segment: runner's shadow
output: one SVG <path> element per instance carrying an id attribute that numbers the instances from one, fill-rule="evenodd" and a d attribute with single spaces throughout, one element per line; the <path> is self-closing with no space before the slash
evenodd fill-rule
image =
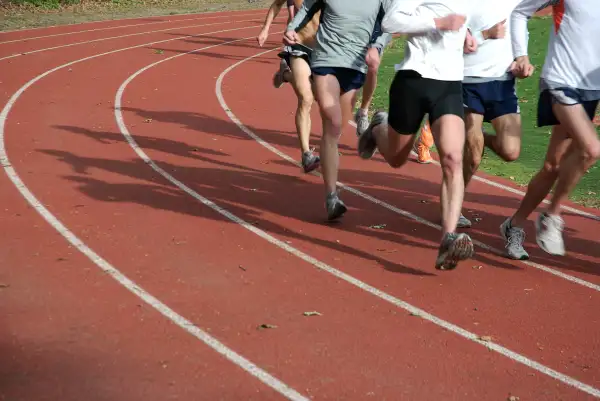
<path id="1" fill-rule="evenodd" d="M 278 237 L 289 237 L 346 254 L 350 254 L 365 260 L 375 261 L 388 270 L 405 274 L 428 275 L 432 274 L 377 256 L 331 240 L 301 233 L 262 218 L 262 211 L 284 215 L 296 219 L 304 217 L 293 204 L 272 201 L 281 188 L 281 182 L 297 187 L 306 186 L 305 182 L 291 176 L 247 170 L 247 168 L 226 163 L 211 161 L 222 168 L 206 168 L 177 166 L 166 163 L 158 163 L 166 171 L 177 171 L 177 178 L 207 198 L 215 202 L 246 221 L 256 224 L 262 229 Z M 81 157 L 67 152 L 44 150 L 42 152 L 69 164 L 74 172 L 81 174 L 62 177 L 77 184 L 81 192 L 94 199 L 106 202 L 136 203 L 162 210 L 168 210 L 193 216 L 230 222 L 207 207 L 198 207 L 198 203 L 186 194 L 170 185 L 156 184 L 156 173 L 151 170 L 143 160 L 135 159 L 128 161 Z M 149 182 L 146 184 L 126 184 L 110 183 L 94 178 L 90 171 L 98 169 Z M 423 247 L 422 243 L 410 243 L 406 245 Z M 239 199 L 244 199 L 244 204 L 240 204 Z"/>

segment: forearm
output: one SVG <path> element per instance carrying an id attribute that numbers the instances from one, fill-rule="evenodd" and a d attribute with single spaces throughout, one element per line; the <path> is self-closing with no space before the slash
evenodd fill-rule
<path id="1" fill-rule="evenodd" d="M 262 29 L 268 32 L 274 20 L 279 13 L 283 5 L 283 1 L 278 0 L 273 2 L 268 12 Z"/>
<path id="2" fill-rule="evenodd" d="M 392 34 L 396 33 L 401 34 L 423 34 L 436 30 L 436 22 L 434 18 L 424 16 L 419 14 L 417 8 L 421 3 L 421 1 L 403 0 L 396 1 L 385 11 L 385 15 L 382 21 L 382 26 L 383 32 Z"/>

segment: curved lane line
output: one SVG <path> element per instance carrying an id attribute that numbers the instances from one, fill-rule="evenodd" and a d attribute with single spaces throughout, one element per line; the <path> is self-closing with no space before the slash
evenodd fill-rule
<path id="1" fill-rule="evenodd" d="M 155 171 L 177 187 L 201 203 L 217 212 L 231 221 L 238 224 L 268 242 L 310 264 L 317 268 L 351 284 L 381 299 L 407 311 L 414 315 L 476 343 L 559 381 L 596 397 L 600 399 L 600 390 L 561 373 L 495 343 L 481 340 L 479 336 L 429 313 L 378 289 L 315 258 L 295 248 L 249 223 L 204 197 L 160 167 L 141 149 L 129 131 L 124 121 L 121 107 L 123 94 L 129 83 L 143 72 L 155 66 L 167 61 L 196 52 L 196 50 L 175 55 L 150 64 L 134 73 L 121 85 L 115 97 L 115 118 L 122 134 L 138 156 Z M 221 90 L 223 79 L 231 70 L 248 60 L 279 49 L 275 48 L 254 55 L 232 65 L 222 72 L 216 82 L 216 93 L 223 109 L 237 126 L 268 149 L 291 161 L 296 164 L 290 157 L 280 152 L 254 134 L 237 119 L 224 101 Z"/>
<path id="2" fill-rule="evenodd" d="M 109 40 L 155 33 L 165 32 L 180 29 L 198 28 L 202 27 L 235 23 L 240 22 L 246 22 L 255 21 L 255 18 L 251 18 L 253 19 L 220 22 L 207 24 L 200 24 L 181 27 L 170 28 L 159 30 L 141 32 L 130 34 L 96 39 L 51 47 L 34 50 L 27 52 L 14 54 L 9 56 L 1 57 L 0 61 L 47 51 L 63 48 Z"/>
<path id="3" fill-rule="evenodd" d="M 79 31 L 53 34 L 41 36 L 10 40 L 0 42 L 0 45 L 4 44 L 37 40 L 38 39 L 42 39 L 62 36 L 101 31 L 110 30 L 133 27 L 150 25 L 170 23 L 174 23 L 184 21 L 200 20 L 204 20 L 222 18 L 230 18 L 233 16 L 230 15 L 226 16 L 215 16 L 203 18 L 202 17 L 192 18 L 188 18 L 176 20 L 172 20 L 152 22 L 143 23 L 137 24 L 123 25 L 111 27 L 100 28 L 83 30 Z M 237 14 L 234 16 L 261 16 L 262 14 Z"/>
<path id="4" fill-rule="evenodd" d="M 35 77 L 17 91 L 10 99 L 0 114 L 0 163 L 8 177 L 25 199 L 44 219 L 49 224 L 77 249 L 87 257 L 104 272 L 108 274 L 120 284 L 172 322 L 204 343 L 242 369 L 290 400 L 295 401 L 308 401 L 310 400 L 219 341 L 170 308 L 131 280 L 90 248 L 63 224 L 38 200 L 21 179 L 11 164 L 5 149 L 5 128 L 7 119 L 12 108 L 21 95 L 29 88 L 41 79 L 58 70 L 80 62 L 116 52 L 114 51 L 74 61 L 55 68 Z M 200 49 L 202 50 L 247 39 L 247 38 L 225 42 Z M 247 28 L 237 28 L 230 31 Z"/>
<path id="5" fill-rule="evenodd" d="M 224 100 L 221 89 L 222 78 L 232 69 L 249 60 L 277 49 L 273 49 L 254 55 L 235 64 L 222 74 L 218 83 L 216 94 L 222 107 L 225 111 L 230 119 L 244 132 L 268 150 L 285 160 L 300 167 L 300 163 L 263 140 L 257 135 L 243 124 L 229 109 Z M 385 202 L 354 188 L 339 182 L 336 184 L 343 189 L 351 193 L 385 208 L 395 213 L 435 229 L 441 230 L 441 226 L 420 217 L 416 215 Z M 554 275 L 568 281 L 596 291 L 600 292 L 600 285 L 595 284 L 580 278 L 564 273 L 560 271 L 531 261 L 516 261 Z M 501 257 L 506 257 L 504 252 L 481 242 L 477 240 L 473 239 L 473 243 L 481 248 Z M 320 173 L 315 171 L 310 174 L 321 177 Z"/>

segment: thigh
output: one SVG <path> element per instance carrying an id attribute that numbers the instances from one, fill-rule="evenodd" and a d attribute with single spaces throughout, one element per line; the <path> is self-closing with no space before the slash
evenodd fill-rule
<path id="1" fill-rule="evenodd" d="M 292 56 L 290 60 L 291 66 L 290 64 L 292 75 L 292 85 L 296 93 L 299 98 L 308 99 L 312 98 L 313 92 L 311 80 L 310 78 L 312 73 L 309 65 L 304 58 Z"/>
<path id="2" fill-rule="evenodd" d="M 572 140 L 566 129 L 560 125 L 556 125 L 552 127 L 552 132 L 546 154 L 544 163 L 556 169 L 560 164 L 561 160 L 569 153 L 572 151 L 573 147 Z"/>
<path id="3" fill-rule="evenodd" d="M 404 135 L 413 135 L 417 133 L 425 116 L 426 112 L 423 101 L 423 97 L 426 93 L 427 89 L 423 84 L 423 79 L 418 73 L 411 71 L 401 71 L 397 72 L 390 87 L 389 94 L 389 113 L 388 124 L 397 134 Z"/>
<path id="4" fill-rule="evenodd" d="M 461 161 L 465 143 L 465 126 L 464 119 L 454 114 L 444 114 L 438 118 L 431 125 L 435 143 L 440 155 L 440 160 L 444 160 L 446 155 L 452 155 L 457 162 Z"/>
<path id="5" fill-rule="evenodd" d="M 444 81 L 428 80 L 429 91 L 427 97 L 428 106 L 427 109 L 429 116 L 430 125 L 433 126 L 438 119 L 447 116 L 454 116 L 461 120 L 462 125 L 464 130 L 464 117 L 465 113 L 463 103 L 462 83 L 459 81 Z M 464 141 L 464 131 L 463 133 L 463 143 Z M 455 119 L 449 119 L 452 121 Z"/>
<path id="6" fill-rule="evenodd" d="M 513 114 L 505 114 L 492 120 L 491 122 L 498 138 L 502 143 L 511 148 L 520 146 L 522 133 L 522 123 L 520 114 L 511 113 Z"/>
<path id="7" fill-rule="evenodd" d="M 566 105 L 555 102 L 552 108 L 554 114 L 559 122 L 570 135 L 574 142 L 582 149 L 588 149 L 597 143 L 598 139 L 597 132 L 587 111 L 583 104 Z"/>
<path id="8" fill-rule="evenodd" d="M 472 112 L 466 109 L 465 114 L 465 119 L 466 141 L 465 145 L 470 149 L 474 150 L 483 151 L 484 143 L 484 137 L 482 128 L 483 120 L 483 115 L 478 113 Z"/>
<path id="9" fill-rule="evenodd" d="M 322 117 L 340 125 L 342 124 L 342 119 L 340 103 L 340 87 L 337 78 L 333 75 L 327 74 L 329 75 L 315 75 L 315 93 L 317 101 L 318 102 Z"/>

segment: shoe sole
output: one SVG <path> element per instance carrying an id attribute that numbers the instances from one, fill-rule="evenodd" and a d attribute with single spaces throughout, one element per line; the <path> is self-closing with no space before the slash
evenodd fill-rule
<path id="1" fill-rule="evenodd" d="M 438 256 L 436 263 L 436 269 L 441 270 L 452 270 L 456 268 L 459 262 L 472 258 L 474 255 L 474 247 L 471 238 L 466 235 L 460 235 L 450 246 L 446 252 Z"/>

